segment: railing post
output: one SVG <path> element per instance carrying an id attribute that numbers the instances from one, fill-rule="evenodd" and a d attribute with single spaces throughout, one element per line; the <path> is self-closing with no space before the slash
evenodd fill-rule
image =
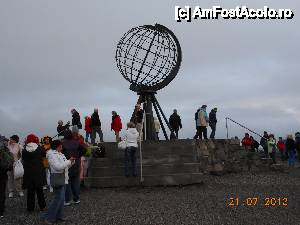
<path id="1" fill-rule="evenodd" d="M 227 137 L 227 141 L 229 139 L 229 135 L 228 122 L 228 117 L 226 117 L 226 123 Z"/>

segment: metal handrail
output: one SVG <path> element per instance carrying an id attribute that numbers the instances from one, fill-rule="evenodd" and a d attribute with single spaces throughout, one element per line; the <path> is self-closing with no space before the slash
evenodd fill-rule
<path id="1" fill-rule="evenodd" d="M 140 150 L 140 182 L 142 183 L 144 182 L 143 173 L 143 165 L 142 150 L 142 135 L 139 135 L 139 139 L 140 145 L 139 144 Z M 144 109 L 143 114 L 142 124 L 141 131 L 143 134 L 143 136 L 145 132 L 142 132 L 143 130 L 144 125 L 145 127 L 145 131 L 146 129 L 146 125 L 145 114 L 146 114 Z M 145 122 L 145 125 L 144 124 Z"/>
<path id="2" fill-rule="evenodd" d="M 227 139 L 229 139 L 228 124 L 227 120 L 228 121 L 229 120 L 234 123 L 245 129 L 254 134 L 262 138 L 266 139 L 268 139 L 264 137 L 258 133 L 250 129 L 244 125 L 243 125 L 240 123 L 228 117 L 224 118 L 226 119 L 226 123 L 227 135 Z"/>

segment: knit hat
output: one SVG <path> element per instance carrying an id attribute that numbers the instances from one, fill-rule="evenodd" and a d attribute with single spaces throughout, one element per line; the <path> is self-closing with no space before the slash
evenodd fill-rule
<path id="1" fill-rule="evenodd" d="M 61 144 L 62 146 L 62 142 L 59 140 L 53 140 L 51 144 L 51 148 L 54 150 L 56 150 Z"/>
<path id="2" fill-rule="evenodd" d="M 34 143 L 39 144 L 39 138 L 34 134 L 29 134 L 26 139 L 25 142 L 26 144 L 30 143 Z"/>
<path id="3" fill-rule="evenodd" d="M 9 140 L 4 136 L 0 135 L 0 142 L 8 142 Z"/>
<path id="4" fill-rule="evenodd" d="M 78 135 L 79 131 L 77 124 L 76 126 L 75 124 L 72 128 L 72 133 L 77 133 Z"/>
<path id="5" fill-rule="evenodd" d="M 19 141 L 19 136 L 17 135 L 13 135 L 9 138 L 15 141 L 17 144 Z"/>

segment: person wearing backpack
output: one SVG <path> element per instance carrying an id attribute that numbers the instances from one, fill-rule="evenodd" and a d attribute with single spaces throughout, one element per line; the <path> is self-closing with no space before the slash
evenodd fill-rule
<path id="1" fill-rule="evenodd" d="M 24 194 L 21 187 L 22 181 L 22 177 L 17 179 L 15 179 L 14 172 L 13 170 L 8 172 L 8 184 L 9 198 L 12 198 L 15 190 L 19 195 L 21 197 L 25 196 L 24 195 Z M 8 143 L 8 148 L 9 150 L 12 154 L 14 158 L 14 163 L 18 162 L 18 161 L 21 157 L 21 153 L 22 149 L 21 145 L 19 143 L 19 137 L 16 135 L 12 135 Z"/>
<path id="2" fill-rule="evenodd" d="M 7 172 L 11 171 L 13 168 L 14 159 L 12 155 L 9 151 L 7 147 L 8 138 L 7 140 L 4 136 L 0 136 L 0 218 L 1 220 L 4 216 L 5 207 L 6 193 L 6 188 L 8 176 L 7 177 Z"/>
<path id="3" fill-rule="evenodd" d="M 268 147 L 268 142 L 269 136 L 267 132 L 268 131 L 264 131 L 264 134 L 262 138 L 261 136 L 260 144 L 263 148 L 264 149 L 264 153 L 266 158 L 269 158 Z"/>

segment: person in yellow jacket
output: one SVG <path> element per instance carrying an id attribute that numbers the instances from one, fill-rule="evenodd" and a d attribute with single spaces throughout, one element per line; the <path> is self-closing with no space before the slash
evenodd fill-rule
<path id="1" fill-rule="evenodd" d="M 41 146 L 44 151 L 45 151 L 45 156 L 47 153 L 47 151 L 51 149 L 51 145 L 52 139 L 50 136 L 46 135 L 41 140 Z M 49 188 L 50 192 L 53 192 L 53 188 L 50 185 L 50 178 L 49 163 L 46 157 L 44 157 L 43 160 L 43 164 L 45 169 L 46 175 L 47 184 Z M 42 189 L 46 190 L 47 188 L 47 186 L 43 186 L 45 187 Z"/>

